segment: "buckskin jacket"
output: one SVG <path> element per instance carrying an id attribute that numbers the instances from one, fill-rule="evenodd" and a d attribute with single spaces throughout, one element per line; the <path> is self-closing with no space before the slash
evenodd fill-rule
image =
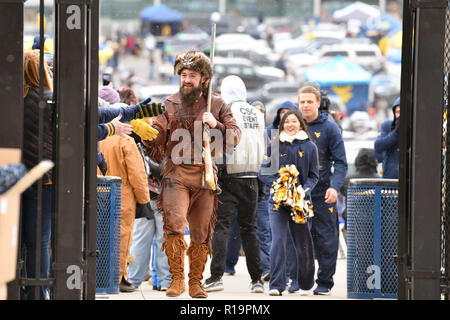
<path id="1" fill-rule="evenodd" d="M 201 154 L 202 146 L 202 118 L 203 114 L 206 110 L 206 98 L 203 94 L 196 102 L 188 106 L 182 105 L 181 98 L 179 93 L 175 93 L 167 98 L 164 102 L 167 111 L 153 119 L 152 126 L 159 131 L 158 137 L 151 141 L 146 140 L 142 142 L 149 148 L 149 156 L 156 161 L 161 161 L 166 158 L 165 164 L 161 173 L 163 177 L 168 177 L 183 181 L 189 173 L 191 167 L 194 172 L 199 172 L 192 167 L 203 167 Z M 225 103 L 220 97 L 212 96 L 211 111 L 217 121 L 217 127 L 210 130 L 212 159 L 221 159 L 224 150 L 233 150 L 240 140 L 241 132 L 237 125 L 230 108 Z M 213 161 L 214 176 L 217 181 L 217 169 Z M 174 172 L 175 166 L 183 167 L 183 170 L 175 170 L 181 174 Z M 199 188 L 201 180 L 195 179 Z M 183 141 L 188 138 L 191 141 Z"/>

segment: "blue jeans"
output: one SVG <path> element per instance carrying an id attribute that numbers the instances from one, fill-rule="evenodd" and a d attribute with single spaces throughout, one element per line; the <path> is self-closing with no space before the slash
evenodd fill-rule
<path id="1" fill-rule="evenodd" d="M 153 199 L 150 203 L 155 213 L 155 218 L 151 220 L 144 218 L 135 219 L 132 244 L 129 254 L 134 255 L 135 259 L 128 267 L 128 281 L 132 282 L 135 287 L 139 287 L 146 273 L 149 268 L 151 253 L 153 246 L 153 238 L 156 237 L 156 249 L 155 258 L 156 274 L 162 287 L 169 287 L 171 282 L 171 275 L 169 271 L 169 267 L 166 254 L 160 250 L 164 240 L 162 215 L 161 212 L 157 210 L 156 203 Z"/>
<path id="2" fill-rule="evenodd" d="M 31 279 L 35 278 L 36 262 L 36 252 L 37 248 L 36 241 L 37 209 L 37 186 L 33 185 L 22 194 L 22 244 L 26 248 L 25 258 L 25 277 Z M 44 185 L 42 188 L 42 213 L 40 255 L 40 278 L 45 279 L 49 278 L 50 272 L 50 253 L 49 253 L 51 234 L 52 204 L 52 185 Z M 35 286 L 28 286 L 21 289 L 21 299 L 28 300 L 35 300 Z M 49 286 L 40 286 L 40 295 L 39 299 L 43 300 L 49 297 Z"/>
<path id="3" fill-rule="evenodd" d="M 288 210 L 280 206 L 278 210 L 274 210 L 272 205 L 269 203 L 269 211 L 272 234 L 271 263 L 271 271 L 269 286 L 270 290 L 275 289 L 281 292 L 285 291 L 286 283 L 286 260 L 291 258 L 296 260 L 296 277 L 293 281 L 297 280 L 293 285 L 296 289 L 299 288 L 305 290 L 311 289 L 314 283 L 314 277 L 315 269 L 313 244 L 310 229 L 311 223 L 310 219 L 306 224 L 298 224 L 293 221 Z M 293 242 L 295 255 L 292 258 L 287 255 L 286 245 L 289 240 Z M 289 230 L 293 238 L 289 237 L 288 230 Z"/>

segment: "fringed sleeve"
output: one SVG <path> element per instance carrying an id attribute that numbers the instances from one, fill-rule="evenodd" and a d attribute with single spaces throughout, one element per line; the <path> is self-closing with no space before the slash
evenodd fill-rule
<path id="1" fill-rule="evenodd" d="M 152 140 L 142 140 L 143 144 L 148 148 L 148 154 L 150 158 L 157 162 L 161 162 L 164 156 L 166 145 L 168 129 L 168 125 L 167 112 L 158 116 L 154 118 L 151 126 L 159 132 L 156 138 Z"/>

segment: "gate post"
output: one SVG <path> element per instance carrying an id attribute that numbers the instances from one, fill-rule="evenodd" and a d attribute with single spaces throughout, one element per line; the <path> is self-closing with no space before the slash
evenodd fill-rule
<path id="1" fill-rule="evenodd" d="M 80 300 L 83 274 L 82 245 L 83 241 L 84 179 L 85 135 L 84 127 L 85 117 L 85 63 L 86 59 L 85 40 L 85 0 L 55 0 L 55 22 L 56 26 L 55 39 L 55 88 L 56 110 L 58 115 L 56 141 L 56 152 L 55 179 L 56 183 L 54 208 L 56 213 L 55 224 L 55 246 L 54 250 L 55 262 L 53 266 L 55 277 L 54 299 L 61 299 Z"/>

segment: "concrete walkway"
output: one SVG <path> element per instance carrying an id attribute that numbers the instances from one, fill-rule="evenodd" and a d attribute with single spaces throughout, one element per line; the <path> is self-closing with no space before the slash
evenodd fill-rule
<path id="1" fill-rule="evenodd" d="M 265 282 L 265 293 L 258 294 L 250 292 L 250 277 L 247 271 L 245 257 L 241 256 L 235 268 L 236 274 L 232 276 L 224 275 L 223 279 L 224 287 L 223 291 L 209 293 L 208 300 L 303 300 L 338 300 L 347 299 L 347 293 L 346 282 L 347 260 L 343 258 L 339 258 L 337 262 L 337 270 L 334 278 L 335 284 L 329 296 L 318 296 L 314 295 L 308 296 L 301 296 L 295 293 L 291 294 L 286 290 L 282 296 L 268 296 L 269 287 L 267 282 Z M 165 292 L 153 290 L 151 285 L 147 282 L 143 282 L 139 288 L 135 292 L 129 293 L 109 294 L 111 295 L 101 294 L 96 295 L 96 300 L 206 300 L 204 299 L 193 299 L 188 295 L 187 284 L 188 278 L 187 274 L 189 270 L 187 256 L 185 262 L 186 286 L 186 292 L 179 297 L 173 298 L 166 297 Z M 205 269 L 203 281 L 210 276 L 209 265 L 211 260 L 209 258 Z M 190 237 L 186 236 L 186 242 L 188 243 Z M 316 273 L 317 271 L 317 263 L 316 265 Z"/>

